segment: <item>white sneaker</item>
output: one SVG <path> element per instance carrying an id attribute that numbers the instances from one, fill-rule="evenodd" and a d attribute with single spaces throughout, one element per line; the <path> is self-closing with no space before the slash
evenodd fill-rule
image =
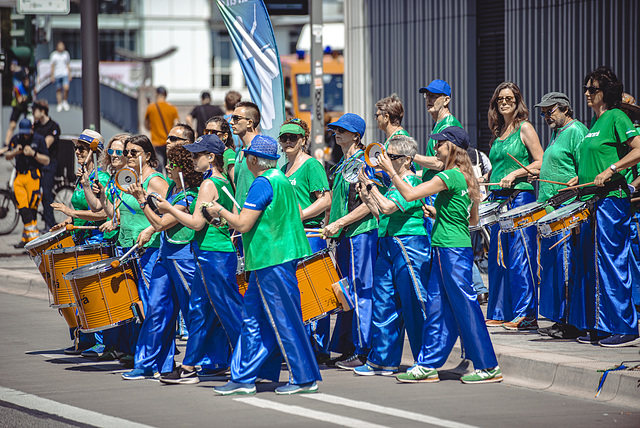
<path id="1" fill-rule="evenodd" d="M 65 111 L 69 111 L 70 110 L 70 106 L 68 102 L 67 101 L 63 101 L 63 108 Z"/>
<path id="2" fill-rule="evenodd" d="M 56 110 L 57 112 L 61 112 L 63 108 L 63 107 L 62 103 L 61 103 L 57 105 Z"/>

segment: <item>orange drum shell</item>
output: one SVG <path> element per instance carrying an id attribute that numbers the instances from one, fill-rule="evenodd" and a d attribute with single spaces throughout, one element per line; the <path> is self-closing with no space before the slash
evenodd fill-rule
<path id="1" fill-rule="evenodd" d="M 546 223 L 550 227 L 552 234 L 544 235 L 541 233 L 544 237 L 555 235 L 564 230 L 569 230 L 575 227 L 584 221 L 588 219 L 590 213 L 589 209 L 585 207 L 584 209 L 564 218 L 560 218 L 553 222 Z"/>
<path id="2" fill-rule="evenodd" d="M 49 268 L 50 264 L 49 257 L 45 255 L 45 252 L 49 250 L 61 248 L 69 248 L 75 245 L 72 235 L 68 232 L 64 232 L 63 234 L 56 238 L 28 250 L 30 257 L 33 259 L 47 286 L 53 296 L 53 289 L 51 279 L 52 273 Z"/>
<path id="3" fill-rule="evenodd" d="M 503 232 L 508 232 L 513 231 L 534 225 L 536 221 L 544 217 L 547 213 L 544 207 L 543 207 L 538 210 L 510 218 L 509 220 L 513 220 L 513 227 L 507 229 L 503 229 Z"/>
<path id="4" fill-rule="evenodd" d="M 74 307 L 66 307 L 68 308 L 63 308 L 59 309 L 59 310 L 61 314 L 64 318 L 70 328 L 74 328 L 78 327 L 78 319 L 76 315 L 76 308 Z"/>
<path id="5" fill-rule="evenodd" d="M 134 272 L 135 264 L 128 262 L 115 269 L 82 278 L 73 278 L 73 286 L 79 308 L 81 325 L 81 331 L 86 332 L 95 331 L 116 326 L 136 319 L 131 309 L 131 305 L 140 301 L 137 286 L 137 276 Z"/>

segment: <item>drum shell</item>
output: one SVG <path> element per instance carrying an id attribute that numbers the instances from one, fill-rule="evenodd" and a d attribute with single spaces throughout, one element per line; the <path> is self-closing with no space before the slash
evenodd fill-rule
<path id="1" fill-rule="evenodd" d="M 568 207 L 575 206 L 575 209 L 568 211 L 566 215 L 559 217 L 555 211 L 543 217 L 539 220 L 536 223 L 540 236 L 547 238 L 575 228 L 588 219 L 590 215 L 589 207 L 584 202 L 574 202 L 566 206 Z"/>
<path id="2" fill-rule="evenodd" d="M 504 213 L 500 214 L 498 220 L 502 233 L 508 233 L 534 225 L 536 221 L 547 215 L 545 207 L 547 205 L 536 202 L 534 202 L 523 206 L 517 207 Z M 522 208 L 528 208 L 525 210 Z"/>
<path id="3" fill-rule="evenodd" d="M 75 245 L 72 233 L 65 230 L 54 232 L 50 232 L 25 245 L 25 248 L 41 274 L 52 296 L 53 294 L 53 288 L 51 279 L 52 273 L 50 270 L 50 262 L 49 258 L 45 253 L 50 250 L 61 248 L 69 248 Z"/>
<path id="4" fill-rule="evenodd" d="M 64 318 L 70 328 L 75 329 L 79 325 L 75 307 L 67 307 L 65 308 L 61 308 L 59 309 L 60 313 Z"/>

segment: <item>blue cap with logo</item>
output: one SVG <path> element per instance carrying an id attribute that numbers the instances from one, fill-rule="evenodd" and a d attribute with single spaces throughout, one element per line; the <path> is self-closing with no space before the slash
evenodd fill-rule
<path id="1" fill-rule="evenodd" d="M 356 114 L 350 113 L 346 113 L 338 119 L 338 120 L 327 125 L 329 129 L 341 128 L 351 132 L 359 134 L 360 138 L 363 138 L 366 129 L 366 125 L 365 121 L 361 117 Z"/>
<path id="2" fill-rule="evenodd" d="M 195 153 L 209 152 L 218 155 L 222 155 L 226 148 L 224 144 L 217 135 L 213 134 L 206 134 L 208 135 L 203 135 L 197 138 L 194 143 L 185 145 L 182 146 L 190 152 Z"/>
<path id="3" fill-rule="evenodd" d="M 29 134 L 31 133 L 32 128 L 32 124 L 30 120 L 26 118 L 24 118 L 19 122 L 18 131 L 18 135 Z"/>
<path id="4" fill-rule="evenodd" d="M 451 96 L 451 87 L 446 81 L 438 79 L 434 79 L 428 86 L 420 88 L 419 92 L 424 93 L 429 92 L 435 94 L 443 94 L 447 96 Z"/>
<path id="5" fill-rule="evenodd" d="M 265 135 L 257 135 L 252 139 L 250 148 L 242 150 L 246 155 L 255 155 L 253 156 L 274 160 L 280 158 L 280 155 L 276 152 L 278 152 L 278 145 L 277 141 L 273 138 Z"/>
<path id="6" fill-rule="evenodd" d="M 470 140 L 468 135 L 464 129 L 460 127 L 456 126 L 450 126 L 438 133 L 429 135 L 429 138 L 438 141 L 449 141 L 461 148 L 465 150 L 469 147 Z"/>

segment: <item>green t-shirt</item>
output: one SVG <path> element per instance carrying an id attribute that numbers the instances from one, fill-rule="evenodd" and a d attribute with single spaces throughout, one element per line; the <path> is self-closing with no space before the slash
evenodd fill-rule
<path id="1" fill-rule="evenodd" d="M 235 158 L 234 180 L 236 192 L 235 193 L 235 198 L 240 206 L 243 207 L 250 187 L 255 178 L 252 172 L 248 168 L 246 162 L 246 157 L 241 148 Z"/>
<path id="2" fill-rule="evenodd" d="M 469 230 L 469 218 L 472 202 L 468 194 L 468 187 L 464 176 L 458 168 L 438 172 L 436 176 L 443 180 L 448 190 L 439 192 L 434 205 L 437 212 L 436 218 L 433 226 L 431 242 L 432 246 L 441 247 L 471 247 L 471 242 Z"/>
<path id="3" fill-rule="evenodd" d="M 302 210 L 306 209 L 317 200 L 314 192 L 323 191 L 329 191 L 329 185 L 325 170 L 321 163 L 316 158 L 309 158 L 292 174 L 287 177 L 289 181 L 294 188 L 296 198 Z M 305 227 L 315 227 L 319 226 L 324 218 L 324 213 L 320 213 L 316 217 L 305 220 L 303 223 Z M 287 164 L 282 166 L 281 170 L 286 174 Z"/>
<path id="4" fill-rule="evenodd" d="M 227 252 L 234 252 L 235 248 L 230 238 L 229 226 L 225 221 L 224 224 L 218 227 L 207 224 L 200 230 L 196 232 L 195 239 L 200 250 L 208 251 Z M 229 180 L 213 176 L 206 179 L 212 181 L 217 189 L 218 195 L 217 202 L 229 211 L 232 211 L 234 203 L 222 189 L 225 186 L 231 194 L 231 186 Z M 197 200 L 192 203 L 191 210 L 192 214 L 197 204 Z"/>
<path id="5" fill-rule="evenodd" d="M 453 115 L 449 115 L 434 124 L 431 134 L 439 133 L 446 128 L 452 126 L 457 126 L 462 128 L 461 124 Z M 429 139 L 427 143 L 426 151 L 424 156 L 436 156 L 435 147 L 437 140 Z M 436 175 L 438 171 L 432 170 L 424 167 L 423 172 L 422 181 L 425 182 L 429 181 Z"/>
<path id="6" fill-rule="evenodd" d="M 492 166 L 492 170 L 490 180 L 495 183 L 499 182 L 510 173 L 521 168 L 508 154 L 510 154 L 521 163 L 526 166 L 533 161 L 528 149 L 521 138 L 521 131 L 522 125 L 526 122 L 521 122 L 517 129 L 515 130 L 504 139 L 495 139 L 490 150 L 489 156 Z M 527 181 L 527 177 L 519 177 L 514 182 L 512 188 L 522 190 L 533 190 L 533 185 Z M 490 186 L 489 190 L 501 190 L 501 186 Z"/>
<path id="7" fill-rule="evenodd" d="M 228 169 L 229 165 L 235 165 L 236 159 L 236 155 L 235 150 L 231 149 L 232 148 L 227 148 L 223 153 L 223 170 L 225 175 L 228 175 Z"/>
<path id="8" fill-rule="evenodd" d="M 540 173 L 540 179 L 566 183 L 571 179 L 577 176 L 578 154 L 579 147 L 588 130 L 579 120 L 573 120 L 560 129 L 553 132 L 551 141 L 544 153 Z M 557 194 L 558 190 L 566 186 L 539 181 L 539 187 L 538 202 L 545 202 L 551 197 Z"/>
<path id="9" fill-rule="evenodd" d="M 378 229 L 378 233 L 379 237 L 392 236 L 417 235 L 426 236 L 427 232 L 424 225 L 422 206 L 420 200 L 409 202 L 403 197 L 394 185 L 391 186 L 384 196 L 390 200 L 397 206 L 398 210 L 390 215 L 380 214 L 380 219 Z M 405 182 L 414 187 L 422 183 L 421 178 L 415 175 L 409 175 L 402 178 Z"/>
<path id="10" fill-rule="evenodd" d="M 599 118 L 593 117 L 591 127 L 585 137 L 579 149 L 578 177 L 581 184 L 593 182 L 596 176 L 624 157 L 629 152 L 629 147 L 626 142 L 639 134 L 630 119 L 624 112 L 618 109 L 606 110 Z M 609 193 L 606 197 L 620 197 L 620 192 L 616 190 Z M 610 179 L 614 181 L 622 177 L 621 173 L 617 172 Z M 622 197 L 629 197 L 629 192 L 628 188 L 623 188 Z M 582 196 L 582 200 L 588 200 L 595 195 Z"/>
<path id="11" fill-rule="evenodd" d="M 71 203 L 74 209 L 80 211 L 87 211 L 89 208 L 82 185 L 78 184 L 74 190 L 71 200 Z M 110 176 L 107 172 L 98 169 L 98 180 L 102 186 L 107 186 Z M 74 226 L 83 226 L 92 223 L 97 226 L 102 225 L 105 221 L 103 220 L 95 222 L 74 218 L 73 223 Z M 84 230 L 76 230 L 73 235 L 80 236 L 87 236 L 91 234 L 90 231 Z M 107 235 L 103 233 L 103 237 L 107 239 L 113 236 L 113 231 Z M 95 176 L 95 172 L 91 172 L 89 177 L 92 182 Z"/>
<path id="12" fill-rule="evenodd" d="M 385 141 L 383 145 L 385 149 L 385 151 L 388 147 L 389 142 L 392 138 L 396 136 L 401 136 L 399 135 L 410 137 L 410 134 L 403 128 L 397 130 L 388 137 Z"/>

